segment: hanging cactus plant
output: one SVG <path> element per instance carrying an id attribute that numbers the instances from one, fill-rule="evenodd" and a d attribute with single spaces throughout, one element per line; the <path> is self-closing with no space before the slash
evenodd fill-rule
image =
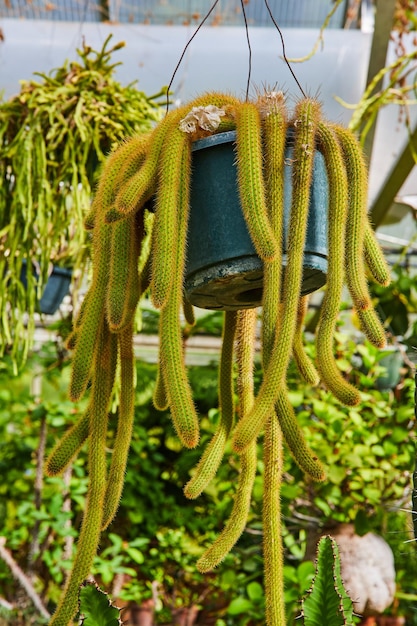
<path id="1" fill-rule="evenodd" d="M 129 139 L 113 152 L 106 163 L 86 225 L 93 233 L 93 279 L 68 343 L 74 350 L 70 397 L 80 401 L 91 382 L 88 409 L 50 454 L 46 467 L 50 476 L 62 472 L 88 438 L 89 444 L 89 491 L 73 569 L 52 622 L 53 626 L 67 626 L 75 613 L 79 586 L 89 574 L 102 532 L 115 516 L 121 495 L 134 415 L 134 370 L 133 339 L 135 311 L 142 296 L 149 290 L 155 306 L 161 310 L 159 371 L 154 398 L 157 409 L 169 408 L 176 431 L 183 445 L 193 449 L 199 442 L 199 424 L 185 365 L 181 326 L 181 313 L 192 324 L 194 310 L 183 294 L 184 270 L 186 262 L 193 141 L 231 128 L 236 131 L 237 178 L 242 210 L 254 246 L 263 264 L 262 333 L 263 382 L 255 398 L 252 380 L 256 309 L 225 310 L 219 381 L 221 421 L 185 488 L 186 497 L 197 498 L 216 474 L 230 437 L 233 449 L 241 458 L 241 468 L 231 516 L 216 541 L 202 556 L 196 566 L 204 573 L 217 566 L 236 543 L 246 524 L 256 470 L 256 440 L 263 431 L 265 456 L 263 523 L 267 625 L 285 626 L 279 491 L 282 471 L 282 439 L 302 470 L 316 482 L 325 478 L 325 468 L 306 442 L 287 393 L 286 374 L 291 357 L 310 384 L 321 382 L 343 403 L 356 406 L 360 401 L 360 392 L 340 374 L 333 352 L 333 341 L 345 279 L 364 333 L 375 346 L 384 346 L 385 332 L 373 308 L 367 285 L 367 270 L 380 285 L 389 283 L 389 271 L 367 218 L 367 174 L 364 159 L 354 135 L 339 126 L 323 120 L 318 101 L 308 98 L 300 100 L 290 116 L 282 92 L 267 92 L 251 103 L 219 93 L 209 93 L 168 114 L 152 132 Z M 314 158 L 318 149 L 324 155 L 329 189 L 327 283 L 317 331 L 317 365 L 308 358 L 302 343 L 303 322 L 308 305 L 307 296 L 301 294 L 304 243 L 306 234 Z M 286 264 L 283 272 L 283 226 L 285 147 L 289 131 L 292 138 L 292 195 L 288 236 L 285 246 Z M 109 406 L 115 386 L 119 388 L 118 426 L 109 468 L 106 457 L 106 437 Z M 235 412 L 233 367 L 236 360 L 238 408 Z"/>

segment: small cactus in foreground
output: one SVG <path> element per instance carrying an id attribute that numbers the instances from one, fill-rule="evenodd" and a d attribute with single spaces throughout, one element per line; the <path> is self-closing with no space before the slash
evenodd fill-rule
<path id="1" fill-rule="evenodd" d="M 336 542 L 331 536 L 325 536 L 320 539 L 318 546 L 316 572 L 312 587 L 302 602 L 302 616 L 304 626 L 353 626 L 353 605 L 352 601 L 345 591 L 341 575 L 340 556 Z"/>
<path id="2" fill-rule="evenodd" d="M 122 624 L 120 617 L 121 610 L 112 603 L 108 595 L 104 592 L 94 583 L 87 582 L 82 585 L 79 592 L 79 601 L 80 623 L 84 626 L 121 626 Z"/>

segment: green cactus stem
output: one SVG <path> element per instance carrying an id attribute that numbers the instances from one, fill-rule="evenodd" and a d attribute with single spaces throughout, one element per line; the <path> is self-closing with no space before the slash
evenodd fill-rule
<path id="1" fill-rule="evenodd" d="M 369 270 L 374 280 L 379 284 L 383 286 L 388 286 L 391 280 L 389 267 L 383 255 L 375 234 L 368 220 L 366 221 L 365 228 L 364 248 L 365 260 Z"/>
<path id="2" fill-rule="evenodd" d="M 133 347 L 133 332 L 131 327 L 128 327 L 118 335 L 120 370 L 120 398 L 118 412 L 118 420 L 117 431 L 114 444 L 104 500 L 104 505 L 102 525 L 102 530 L 106 529 L 113 519 L 117 511 L 123 489 L 126 467 L 134 423 L 134 381 L 135 373 Z"/>
<path id="3" fill-rule="evenodd" d="M 298 422 L 293 408 L 288 397 L 288 393 L 286 388 L 282 388 L 279 393 L 275 404 L 276 415 L 279 423 L 286 443 L 294 459 L 300 468 L 314 480 L 319 482 L 325 480 L 325 472 L 321 463 L 308 446 L 301 428 Z"/>
<path id="4" fill-rule="evenodd" d="M 159 357 L 159 364 L 153 396 L 153 403 L 156 409 L 162 411 L 166 411 L 169 407 L 169 401 L 167 395 L 163 372 L 163 368 L 162 364 L 161 357 Z"/>
<path id="5" fill-rule="evenodd" d="M 329 390 L 343 403 L 347 405 L 357 405 L 360 400 L 360 395 L 357 389 L 343 378 L 334 358 L 333 343 L 337 320 L 339 313 L 344 277 L 344 242 L 346 230 L 348 199 L 348 182 L 342 153 L 334 131 L 321 121 L 319 125 L 319 137 L 325 160 L 329 186 L 328 239 L 328 262 L 327 285 L 321 308 L 319 323 L 316 338 L 317 364 L 321 378 Z"/>
<path id="6" fill-rule="evenodd" d="M 274 415 L 267 420 L 264 437 L 264 476 L 263 499 L 263 544 L 265 591 L 265 604 L 266 624 L 273 626 L 285 626 L 284 573 L 281 515 L 280 492 L 282 479 L 283 463 L 282 434 Z"/>
<path id="7" fill-rule="evenodd" d="M 198 560 L 197 567 L 203 573 L 212 570 L 221 562 L 234 546 L 243 532 L 247 522 L 257 465 L 257 456 L 256 441 L 253 441 L 240 457 L 241 463 L 237 489 L 232 510 L 223 530 L 212 544 Z M 251 408 L 253 404 L 254 389 L 253 376 L 254 337 L 257 317 L 255 309 L 238 311 L 236 350 L 236 356 L 238 367 L 237 385 L 239 402 L 239 411 L 242 418 Z"/>
<path id="8" fill-rule="evenodd" d="M 84 220 L 84 225 L 87 230 L 93 230 L 96 222 L 97 213 L 103 211 L 103 204 L 105 212 L 109 210 L 115 198 L 115 194 L 120 185 L 125 179 L 121 178 L 121 174 L 130 174 L 126 169 L 126 164 L 134 164 L 135 169 L 143 162 L 146 153 L 145 147 L 150 133 L 140 135 L 136 135 L 123 142 L 118 147 L 110 156 L 106 162 L 96 194 L 90 210 Z"/>
<path id="9" fill-rule="evenodd" d="M 126 317 L 129 317 L 127 310 L 130 309 L 129 303 L 134 282 L 138 277 L 138 262 L 140 246 L 136 244 L 136 220 L 134 216 L 130 218 L 116 223 L 111 230 L 110 242 L 111 250 L 109 262 L 109 271 L 106 301 L 107 320 L 111 331 L 116 332 L 122 329 L 126 322 Z"/>
<path id="10" fill-rule="evenodd" d="M 195 319 L 194 308 L 187 298 L 185 293 L 183 293 L 183 301 L 182 306 L 183 310 L 184 318 L 186 322 L 190 327 L 194 326 L 196 321 Z"/>
<path id="11" fill-rule="evenodd" d="M 143 206 L 147 200 L 151 198 L 155 190 L 159 162 L 162 149 L 166 142 L 166 137 L 169 132 L 181 118 L 183 112 L 180 108 L 170 116 L 165 118 L 154 130 L 150 138 L 149 145 L 144 163 L 120 189 L 117 195 L 114 209 L 107 219 L 112 221 L 125 218 L 135 212 L 138 208 Z"/>
<path id="12" fill-rule="evenodd" d="M 259 110 L 254 103 L 242 103 L 236 110 L 238 187 L 242 209 L 254 246 L 260 258 L 266 261 L 272 261 L 278 252 L 279 247 L 269 221 L 263 173 L 263 162 L 261 138 L 261 122 Z"/>
<path id="13" fill-rule="evenodd" d="M 83 395 L 89 382 L 99 329 L 105 313 L 104 305 L 108 280 L 108 264 L 111 253 L 111 226 L 105 223 L 104 218 L 106 212 L 114 200 L 114 184 L 120 169 L 127 159 L 131 158 L 134 154 L 138 143 L 134 138 L 122 144 L 122 146 L 111 154 L 104 168 L 91 210 L 95 212 L 93 247 L 94 270 L 93 279 L 86 305 L 81 312 L 81 321 L 79 325 L 76 344 L 73 359 L 69 396 L 74 401 L 79 400 Z"/>
<path id="14" fill-rule="evenodd" d="M 224 455 L 225 448 L 234 420 L 234 387 L 233 382 L 234 348 L 237 315 L 236 311 L 226 311 L 224 318 L 222 350 L 219 371 L 219 399 L 220 419 L 215 434 L 207 446 L 199 462 L 190 481 L 185 485 L 184 492 L 187 498 L 194 499 L 200 495 L 216 474 Z"/>
<path id="15" fill-rule="evenodd" d="M 360 323 L 361 328 L 364 332 L 371 343 L 375 346 L 381 349 L 385 347 L 386 343 L 386 334 L 381 322 L 373 309 L 364 310 L 357 310 L 356 313 Z"/>
<path id="16" fill-rule="evenodd" d="M 57 443 L 50 453 L 45 464 L 45 471 L 48 476 L 55 476 L 63 473 L 77 455 L 87 439 L 89 434 L 89 411 L 87 410 L 79 419 L 65 434 Z"/>
<path id="17" fill-rule="evenodd" d="M 111 367 L 115 360 L 112 356 L 115 344 L 115 336 L 110 334 L 105 323 L 102 323 L 99 341 L 94 364 L 95 373 L 92 385 L 92 402 L 90 414 L 89 459 L 88 463 L 89 471 L 89 485 L 85 509 L 74 563 L 58 607 L 50 622 L 50 626 L 67 626 L 77 611 L 79 587 L 88 576 L 98 547 L 101 530 L 104 500 L 106 489 L 106 444 L 108 412 L 112 386 L 110 382 L 115 378 Z"/>
<path id="18" fill-rule="evenodd" d="M 367 205 L 368 193 L 367 174 L 365 162 L 360 146 L 351 132 L 338 126 L 333 126 L 342 149 L 348 178 L 349 202 L 347 217 L 347 234 L 345 251 L 346 263 L 346 283 L 356 309 L 365 310 L 371 306 L 371 299 L 368 288 L 363 261 L 364 249 L 365 226 L 367 218 Z"/>
<path id="19" fill-rule="evenodd" d="M 297 316 L 297 323 L 294 336 L 293 345 L 293 355 L 298 371 L 305 382 L 313 386 L 317 386 L 320 381 L 319 375 L 312 361 L 307 354 L 304 347 L 303 334 L 303 327 L 308 308 L 308 296 L 304 296 L 300 298 Z"/>
<path id="20" fill-rule="evenodd" d="M 264 283 L 262 307 L 262 357 L 265 368 L 269 362 L 270 354 L 277 329 L 280 312 L 282 273 L 282 254 L 284 219 L 284 155 L 288 122 L 284 101 L 281 93 L 277 97 L 264 99 L 259 98 L 257 102 L 264 114 L 264 171 L 270 222 L 276 241 L 280 243 L 274 260 L 264 264 Z"/>
<path id="21" fill-rule="evenodd" d="M 312 587 L 302 602 L 302 623 L 307 626 L 353 626 L 354 622 L 352 601 L 347 594 L 344 588 L 341 574 L 340 557 L 336 541 L 328 535 L 320 539 L 318 546 L 316 572 Z"/>
<path id="22" fill-rule="evenodd" d="M 171 259 L 176 259 L 179 253 L 176 249 L 179 245 L 179 212 L 184 207 L 179 207 L 179 199 L 183 189 L 188 188 L 191 175 L 191 146 L 190 137 L 177 128 L 167 135 L 167 145 L 162 154 L 158 188 L 156 199 L 156 210 L 153 228 L 152 255 L 152 287 L 151 291 L 153 303 L 156 308 L 163 308 L 167 301 L 174 278 L 172 267 L 166 260 Z"/>
<path id="23" fill-rule="evenodd" d="M 258 436 L 267 418 L 272 412 L 279 389 L 283 384 L 291 353 L 296 324 L 298 304 L 301 288 L 303 255 L 310 195 L 316 128 L 320 112 L 320 105 L 314 100 L 307 99 L 298 103 L 296 111 L 294 151 L 293 157 L 298 167 L 293 169 L 293 189 L 287 249 L 287 265 L 284 276 L 283 294 L 282 299 L 284 306 L 280 331 L 276 334 L 270 360 L 259 392 L 252 410 L 236 427 L 233 445 L 236 452 L 242 452 L 249 443 Z"/>
<path id="24" fill-rule="evenodd" d="M 198 444 L 199 436 L 199 425 L 185 366 L 181 326 L 179 315 L 182 303 L 183 284 L 183 278 L 185 262 L 185 245 L 187 232 L 189 205 L 189 181 L 183 179 L 184 183 L 180 189 L 179 208 L 178 247 L 178 253 L 175 264 L 171 271 L 174 277 L 170 295 L 161 313 L 160 320 L 160 355 L 166 392 L 170 407 L 172 420 L 177 433 L 183 444 L 187 447 L 193 448 Z M 184 172 L 189 166 L 190 150 L 183 150 L 182 159 L 188 162 L 182 168 Z"/>

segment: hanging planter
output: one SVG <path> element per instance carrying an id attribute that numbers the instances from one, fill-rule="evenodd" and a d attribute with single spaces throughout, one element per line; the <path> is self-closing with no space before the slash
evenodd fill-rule
<path id="1" fill-rule="evenodd" d="M 69 294 L 72 275 L 72 270 L 68 268 L 53 266 L 48 275 L 48 279 L 38 303 L 39 312 L 43 314 L 52 315 L 57 311 L 65 296 Z M 27 263 L 23 260 L 20 279 L 26 290 L 27 287 Z M 33 273 L 36 283 L 39 278 L 39 273 L 34 266 Z"/>
<path id="2" fill-rule="evenodd" d="M 353 406 L 360 402 L 360 392 L 342 376 L 333 353 L 333 341 L 345 279 L 364 333 L 379 348 L 385 344 L 385 332 L 373 308 L 368 290 L 365 267 L 380 284 L 389 282 L 389 271 L 367 218 L 367 173 L 359 144 L 349 131 L 322 119 L 319 102 L 308 97 L 299 101 L 291 114 L 281 92 L 266 92 L 250 103 L 225 94 L 209 93 L 170 113 L 150 133 L 127 140 L 107 160 L 86 225 L 93 233 L 94 275 L 68 343 L 74 349 L 70 397 L 79 401 L 90 388 L 87 412 L 52 450 L 45 468 L 51 476 L 62 472 L 89 439 L 89 490 L 76 558 L 52 626 L 67 626 L 76 611 L 79 585 L 89 574 L 102 531 L 110 524 L 117 510 L 122 490 L 134 414 L 134 316 L 140 299 L 149 289 L 154 305 L 161 309 L 159 373 L 154 395 L 155 407 L 170 410 L 174 426 L 183 445 L 193 449 L 199 442 L 199 424 L 185 365 L 181 322 L 182 314 L 192 324 L 196 274 L 243 257 L 258 266 L 239 268 L 237 286 L 215 272 L 214 281 L 198 282 L 197 291 L 211 282 L 209 293 L 221 282 L 221 295 L 204 294 L 225 310 L 219 377 L 220 418 L 216 433 L 204 452 L 185 489 L 186 497 L 197 498 L 216 474 L 231 438 L 233 451 L 241 456 L 241 467 L 231 516 L 217 540 L 203 554 L 196 565 L 202 573 L 213 569 L 233 547 L 246 525 L 257 467 L 257 439 L 262 432 L 264 453 L 263 542 L 265 569 L 266 618 L 268 626 L 285 625 L 279 493 L 281 484 L 283 439 L 301 469 L 314 480 L 324 480 L 325 468 L 308 447 L 287 393 L 286 371 L 293 358 L 303 378 L 311 384 L 323 383 L 342 403 Z M 303 322 L 308 304 L 309 268 L 320 285 L 327 282 L 317 332 L 315 364 L 307 356 L 302 342 Z M 237 147 L 227 147 L 226 161 L 236 161 L 235 172 L 223 176 L 226 166 L 215 164 L 213 176 L 205 164 L 199 172 L 198 161 L 206 159 L 206 145 L 231 130 Z M 253 379 L 254 337 L 258 303 L 262 304 L 261 330 L 263 381 L 255 398 Z M 115 386 L 120 388 L 117 432 L 108 469 L 106 456 L 109 407 Z M 326 223 L 327 253 L 322 242 L 312 250 L 308 240 L 310 214 L 317 209 L 320 229 Z M 236 231 L 237 239 L 229 251 L 229 234 L 222 245 L 223 225 L 215 227 L 213 238 L 210 220 L 203 208 L 216 220 L 225 218 L 229 232 Z M 210 258 L 203 239 L 214 239 L 216 259 Z M 238 215 L 238 227 L 229 215 L 229 205 Z M 293 134 L 291 155 L 287 151 L 288 131 Z M 315 258 L 312 269 L 305 262 L 310 253 Z M 228 281 L 233 285 L 230 296 L 224 287 Z M 204 200 L 194 203 L 200 188 Z M 232 189 L 233 200 L 222 204 Z M 154 213 L 149 211 L 149 201 L 154 198 Z M 215 147 L 223 153 L 225 142 Z M 236 391 L 234 371 L 235 360 L 237 365 Z M 215 215 L 221 200 L 220 217 Z M 326 205 L 328 217 L 321 216 Z"/>
<path id="3" fill-rule="evenodd" d="M 263 263 L 256 252 L 243 215 L 239 195 L 236 161 L 236 130 L 207 136 L 193 143 L 192 152 L 192 170 L 190 200 L 190 215 L 187 240 L 187 257 L 185 273 L 185 293 L 191 304 L 205 309 L 236 310 L 261 306 L 263 289 Z M 304 250 L 301 294 L 306 295 L 322 287 L 326 281 L 327 263 L 327 222 L 328 188 L 324 159 L 320 152 L 315 154 L 306 239 Z M 291 202 L 291 171 L 292 152 L 290 134 L 284 156 L 288 165 L 285 169 L 284 182 L 284 218 L 283 241 L 287 242 Z M 285 242 L 282 265 L 286 264 Z"/>

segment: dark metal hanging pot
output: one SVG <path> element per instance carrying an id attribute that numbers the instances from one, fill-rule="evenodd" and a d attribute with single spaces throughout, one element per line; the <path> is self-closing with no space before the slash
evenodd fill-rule
<path id="1" fill-rule="evenodd" d="M 192 304 L 203 309 L 232 310 L 257 307 L 262 304 L 263 264 L 257 255 L 249 235 L 240 204 L 237 182 L 236 156 L 234 146 L 237 132 L 231 131 L 207 137 L 194 142 L 191 190 L 191 206 L 188 236 L 185 287 L 187 297 Z M 304 252 L 302 294 L 306 295 L 322 287 L 326 283 L 327 263 L 327 222 L 328 186 L 323 155 L 316 151 L 310 198 L 309 218 Z M 291 165 L 285 168 L 285 183 L 284 242 L 287 234 L 291 201 Z M 285 157 L 290 164 L 292 148 L 287 146 Z"/>

